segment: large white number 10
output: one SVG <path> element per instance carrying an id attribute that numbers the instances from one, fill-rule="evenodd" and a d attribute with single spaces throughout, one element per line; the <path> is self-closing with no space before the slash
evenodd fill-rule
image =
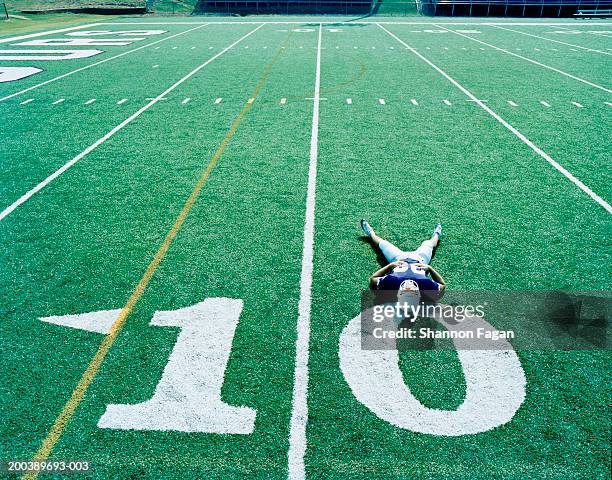
<path id="1" fill-rule="evenodd" d="M 235 332 L 243 305 L 241 300 L 225 298 L 209 298 L 195 305 L 177 310 L 156 312 L 149 325 L 179 327 L 181 331 L 154 393 L 149 400 L 136 404 L 110 404 L 97 424 L 100 428 L 240 434 L 251 434 L 254 429 L 256 410 L 243 406 L 231 406 L 221 401 L 221 390 Z M 502 350 L 463 350 L 460 339 L 454 341 L 466 381 L 466 394 L 463 404 L 456 410 L 442 410 L 427 408 L 417 400 L 405 383 L 399 367 L 397 350 L 362 350 L 361 345 L 361 322 L 359 315 L 350 321 L 340 336 L 339 349 L 340 368 L 355 398 L 381 419 L 401 428 L 427 434 L 453 436 L 484 432 L 510 421 L 525 399 L 525 377 L 519 359 L 509 343 L 502 343 Z M 45 322 L 89 330 L 100 333 L 108 333 L 120 310 L 108 310 L 83 314 L 41 318 Z M 482 317 L 471 317 L 462 324 L 474 330 L 478 327 L 494 330 Z M 452 324 L 444 324 L 450 331 L 460 327 Z"/>

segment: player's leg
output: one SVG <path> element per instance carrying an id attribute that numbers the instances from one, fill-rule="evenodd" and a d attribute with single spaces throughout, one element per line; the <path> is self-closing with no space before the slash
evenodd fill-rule
<path id="1" fill-rule="evenodd" d="M 370 237 L 373 243 L 380 248 L 381 251 L 389 263 L 396 261 L 406 256 L 406 252 L 376 234 L 376 233 L 366 220 L 362 218 L 361 222 L 361 226 L 365 234 Z"/>
<path id="2" fill-rule="evenodd" d="M 434 250 L 438 245 L 442 230 L 441 224 L 437 224 L 431 238 L 425 241 L 414 251 L 408 252 L 408 256 L 415 259 L 420 261 L 425 264 L 429 264 L 433 256 Z"/>

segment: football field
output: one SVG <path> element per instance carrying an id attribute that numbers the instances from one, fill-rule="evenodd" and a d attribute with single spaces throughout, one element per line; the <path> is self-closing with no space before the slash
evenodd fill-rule
<path id="1" fill-rule="evenodd" d="M 385 380 L 359 387 L 360 370 L 341 360 L 347 345 L 345 328 L 361 311 L 361 295 L 380 263 L 358 226 L 364 216 L 385 237 L 408 250 L 416 247 L 440 221 L 445 232 L 433 262 L 452 290 L 610 290 L 612 104 L 612 21 L 397 18 L 296 17 L 196 18 L 137 17 L 0 39 L 0 217 L 1 459 L 89 461 L 86 478 L 337 479 L 610 479 L 610 419 L 612 355 L 609 350 L 517 349 L 518 396 L 509 399 L 506 391 L 482 390 L 493 404 L 517 403 L 506 420 L 474 432 L 445 433 L 443 425 L 464 422 L 462 405 L 473 402 L 471 423 L 486 424 L 490 413 L 465 392 L 477 391 L 457 351 L 399 351 L 395 367 L 413 404 L 396 399 Z M 364 400 L 360 388 L 373 398 L 391 397 L 387 414 Z M 487 370 L 486 360 L 472 368 Z"/>

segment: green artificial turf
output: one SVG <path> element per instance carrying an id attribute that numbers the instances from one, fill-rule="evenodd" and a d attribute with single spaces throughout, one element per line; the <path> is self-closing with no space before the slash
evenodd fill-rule
<path id="1" fill-rule="evenodd" d="M 86 14 L 52 14 L 30 15 L 24 15 L 14 10 L 9 10 L 9 20 L 0 20 L 0 39 L 3 37 L 34 33 L 46 31 L 52 29 L 61 29 L 84 24 L 110 20 L 115 17 Z M 19 17 L 11 16 L 13 15 L 19 15 Z"/>
<path id="2" fill-rule="evenodd" d="M 53 0 L 49 1 L 31 0 L 9 0 L 6 2 L 7 8 L 17 10 L 47 10 L 57 8 L 73 8 L 88 7 L 105 6 L 103 7 L 113 6 L 142 7 L 144 3 L 143 0 Z"/>
<path id="3" fill-rule="evenodd" d="M 31 459 L 100 345 L 102 335 L 40 322 L 39 317 L 122 308 L 167 234 L 201 174 L 270 64 L 269 73 L 153 278 L 134 309 L 50 458 L 91 460 L 91 478 L 286 478 L 306 195 L 311 138 L 318 27 L 315 16 L 298 25 L 268 24 L 193 75 L 0 222 L 0 328 L 2 369 L 0 459 Z M 440 220 L 446 232 L 433 262 L 453 290 L 608 290 L 610 220 L 607 212 L 435 70 L 374 24 L 325 25 L 322 33 L 321 84 L 310 347 L 306 471 L 308 478 L 372 479 L 609 478 L 610 351 L 519 350 L 518 354 L 527 379 L 527 399 L 510 423 L 484 433 L 454 437 L 419 434 L 385 423 L 354 398 L 338 367 L 339 333 L 359 311 L 368 276 L 379 267 L 374 249 L 361 238 L 357 220 L 366 216 L 383 236 L 407 249 L 415 248 Z M 71 75 L 0 102 L 3 124 L 0 148 L 0 198 L 6 207 L 184 76 L 267 19 L 255 17 L 234 25 L 211 24 Z M 464 86 L 598 194 L 609 202 L 610 96 L 606 92 L 452 33 L 435 33 L 436 25 L 385 25 L 392 32 Z M 101 429 L 96 424 L 109 403 L 135 404 L 151 398 L 178 337 L 178 328 L 149 326 L 154 312 L 184 308 L 214 296 L 244 300 L 222 388 L 222 401 L 257 410 L 255 429 L 251 435 L 234 435 Z M 447 28 L 479 31 L 465 34 L 608 88 L 610 67 L 607 55 L 481 25 Z M 413 394 L 428 408 L 456 409 L 464 399 L 465 380 L 455 351 L 408 351 L 400 353 L 400 369 Z M 124 26 L 128 29 L 162 29 L 166 32 L 126 46 L 100 47 L 105 53 L 88 59 L 49 62 L 19 61 L 9 65 L 37 66 L 45 71 L 21 81 L 0 84 L 0 99 L 82 67 L 218 19 L 181 20 L 156 18 L 165 25 Z M 587 32 L 608 27 L 581 21 L 578 34 L 560 34 L 547 24 L 508 27 L 602 51 L 612 47 L 609 38 Z M 119 30 L 119 25 L 100 25 L 94 29 Z"/>

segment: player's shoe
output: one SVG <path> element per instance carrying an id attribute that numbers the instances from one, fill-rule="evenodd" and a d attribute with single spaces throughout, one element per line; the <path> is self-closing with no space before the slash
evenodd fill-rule
<path id="1" fill-rule="evenodd" d="M 367 221 L 368 220 L 362 219 L 360 223 L 361 223 L 361 227 L 366 235 L 371 238 L 374 233 L 374 231 Z"/>
<path id="2" fill-rule="evenodd" d="M 442 230 L 442 225 L 439 223 L 438 223 L 435 228 L 433 234 L 433 235 L 437 235 L 439 237 L 441 236 Z"/>

